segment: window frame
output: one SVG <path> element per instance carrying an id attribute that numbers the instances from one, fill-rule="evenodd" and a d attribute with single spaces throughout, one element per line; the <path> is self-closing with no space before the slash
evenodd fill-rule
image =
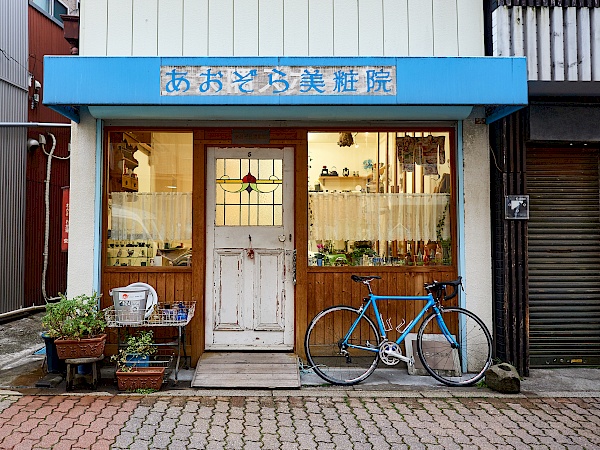
<path id="1" fill-rule="evenodd" d="M 401 124 L 397 126 L 375 127 L 362 127 L 349 124 L 341 124 L 334 129 L 322 127 L 307 128 L 307 136 L 311 133 L 330 133 L 350 130 L 354 132 L 362 133 L 366 132 L 375 133 L 412 133 L 435 132 L 448 133 L 450 176 L 450 200 L 448 214 L 451 219 L 449 226 L 451 243 L 450 247 L 451 261 L 449 265 L 426 265 L 358 266 L 318 266 L 310 265 L 307 257 L 306 268 L 307 272 L 342 272 L 365 273 L 399 271 L 404 272 L 455 272 L 458 267 L 458 229 L 459 223 L 457 203 L 458 173 L 457 169 L 458 165 L 457 157 L 458 153 L 457 129 L 455 125 L 434 123 L 429 126 L 422 124 L 415 125 Z M 306 207 L 306 228 L 310 227 L 308 201 Z M 307 157 L 305 178 L 308 182 L 308 170 L 309 162 Z M 307 156 L 310 156 L 310 144 L 307 137 Z M 308 250 L 308 228 L 306 246 L 301 251 Z"/>

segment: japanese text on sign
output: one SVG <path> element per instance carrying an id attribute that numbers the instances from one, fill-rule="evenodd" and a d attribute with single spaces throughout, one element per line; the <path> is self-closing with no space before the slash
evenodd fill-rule
<path id="1" fill-rule="evenodd" d="M 337 96 L 341 95 L 396 96 L 396 66 L 312 66 L 308 67 L 288 66 L 161 66 L 161 96 L 270 96 L 293 95 Z"/>

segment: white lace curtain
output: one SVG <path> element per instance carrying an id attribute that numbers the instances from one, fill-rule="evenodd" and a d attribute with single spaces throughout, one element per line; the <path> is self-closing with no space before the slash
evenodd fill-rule
<path id="1" fill-rule="evenodd" d="M 434 193 L 436 194 L 368 193 L 345 192 L 341 193 L 309 193 L 309 239 L 314 240 L 437 240 L 437 227 L 440 223 L 441 237 L 446 240 L 449 236 L 449 214 L 447 206 L 450 198 L 450 194 Z"/>
<path id="2" fill-rule="evenodd" d="M 131 240 L 138 239 L 162 241 L 190 240 L 192 236 L 192 192 L 159 192 L 153 193 L 121 192 L 112 192 L 111 221 L 111 238 L 118 240 Z"/>

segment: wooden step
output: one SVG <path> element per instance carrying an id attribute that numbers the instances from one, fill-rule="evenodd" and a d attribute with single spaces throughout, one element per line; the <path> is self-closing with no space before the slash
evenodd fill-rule
<path id="1" fill-rule="evenodd" d="M 204 388 L 225 388 L 233 389 L 247 388 L 256 389 L 299 388 L 301 385 L 297 355 L 290 353 L 259 352 L 205 352 L 197 364 L 191 387 Z"/>

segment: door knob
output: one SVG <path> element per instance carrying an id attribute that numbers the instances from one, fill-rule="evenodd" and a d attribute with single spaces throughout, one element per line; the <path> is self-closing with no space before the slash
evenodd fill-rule
<path id="1" fill-rule="evenodd" d="M 285 243 L 286 237 L 285 235 L 284 235 L 279 235 L 278 238 L 279 241 L 283 243 L 284 241 Z"/>

